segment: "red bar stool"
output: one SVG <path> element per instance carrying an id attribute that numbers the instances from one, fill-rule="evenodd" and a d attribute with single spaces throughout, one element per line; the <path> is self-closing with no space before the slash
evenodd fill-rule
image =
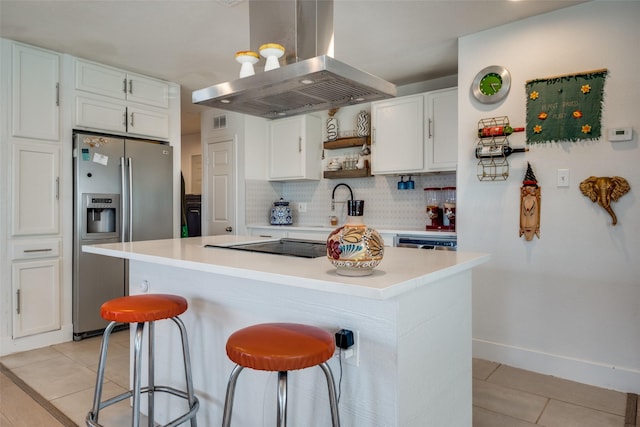
<path id="1" fill-rule="evenodd" d="M 149 427 L 154 426 L 154 394 L 158 392 L 167 393 L 187 400 L 190 410 L 163 427 L 171 427 L 177 426 L 190 419 L 191 427 L 197 427 L 196 414 L 200 404 L 194 394 L 193 389 L 190 360 L 186 329 L 182 321 L 178 316 L 186 311 L 188 305 L 185 299 L 176 295 L 153 294 L 145 294 L 115 298 L 104 303 L 101 308 L 101 317 L 111 322 L 104 331 L 97 375 L 93 406 L 86 419 L 87 426 L 94 427 L 103 427 L 99 423 L 99 411 L 106 407 L 128 398 L 132 398 L 133 402 L 132 415 L 132 427 L 139 427 L 140 421 L 140 403 L 141 393 L 148 393 L 148 413 Z M 105 401 L 101 400 L 108 346 L 110 335 L 113 329 L 118 323 L 137 323 L 134 341 L 134 358 L 133 389 Z M 154 385 L 154 321 L 170 318 L 179 328 L 181 337 L 186 383 L 186 391 L 179 390 L 169 386 Z M 147 387 L 141 387 L 141 368 L 143 331 L 145 323 L 149 324 L 148 341 L 148 383 Z"/>
<path id="2" fill-rule="evenodd" d="M 234 332 L 227 340 L 226 349 L 227 355 L 236 365 L 230 376 L 226 394 L 222 426 L 230 427 L 236 382 L 241 371 L 245 368 L 274 372 L 278 372 L 277 427 L 286 427 L 287 389 L 287 375 L 288 371 L 318 366 L 322 369 L 327 381 L 333 427 L 340 426 L 334 379 L 330 368 L 326 362 L 331 358 L 335 350 L 335 344 L 333 335 L 322 329 L 307 325 L 287 323 L 270 323 L 251 326 Z"/>

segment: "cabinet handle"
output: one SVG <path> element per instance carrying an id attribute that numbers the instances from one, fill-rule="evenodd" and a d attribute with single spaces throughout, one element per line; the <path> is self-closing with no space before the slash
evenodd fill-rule
<path id="1" fill-rule="evenodd" d="M 56 183 L 55 196 L 56 200 L 59 200 L 60 181 L 60 178 L 58 177 L 56 177 Z"/>
<path id="2" fill-rule="evenodd" d="M 21 310 L 20 309 L 21 302 L 20 297 L 20 289 L 16 290 L 16 314 L 18 314 L 19 315 Z"/>
<path id="3" fill-rule="evenodd" d="M 302 152 L 302 137 L 299 137 L 299 152 Z"/>
<path id="4" fill-rule="evenodd" d="M 123 80 L 123 91 L 126 95 L 127 89 L 127 81 L 126 76 Z"/>
<path id="5" fill-rule="evenodd" d="M 52 248 L 45 248 L 41 249 L 27 249 L 22 252 L 26 253 L 45 252 L 51 252 L 52 250 Z"/>
<path id="6" fill-rule="evenodd" d="M 129 94 L 132 94 L 132 79 L 130 79 L 129 82 Z"/>
<path id="7" fill-rule="evenodd" d="M 432 120 L 433 119 L 429 118 L 428 123 L 428 137 L 431 138 L 432 138 Z"/>
<path id="8" fill-rule="evenodd" d="M 56 83 L 56 106 L 60 106 L 60 82 Z"/>
<path id="9" fill-rule="evenodd" d="M 132 128 L 134 127 L 134 115 L 133 111 L 130 115 L 130 121 L 129 125 L 131 129 Z"/>
<path id="10" fill-rule="evenodd" d="M 225 228 L 225 231 L 228 232 L 232 232 L 233 230 L 231 226 L 229 226 Z"/>

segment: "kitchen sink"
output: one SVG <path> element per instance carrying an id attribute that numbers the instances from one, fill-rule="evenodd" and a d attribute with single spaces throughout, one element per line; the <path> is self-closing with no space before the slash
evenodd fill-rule
<path id="1" fill-rule="evenodd" d="M 220 245 L 208 244 L 204 247 L 246 251 L 306 258 L 314 258 L 326 256 L 326 243 L 317 241 L 297 239 L 282 238 L 276 241 L 269 241 L 237 244 L 231 245 Z"/>

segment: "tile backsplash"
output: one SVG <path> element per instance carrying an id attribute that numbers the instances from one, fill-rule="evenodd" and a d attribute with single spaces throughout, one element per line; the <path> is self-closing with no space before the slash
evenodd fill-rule
<path id="1" fill-rule="evenodd" d="M 380 228 L 395 228 L 424 230 L 426 222 L 424 187 L 443 187 L 456 186 L 456 173 L 441 173 L 411 177 L 415 182 L 415 190 L 397 190 L 397 184 L 400 180 L 400 176 L 377 176 L 368 178 L 327 180 L 297 182 L 273 182 L 258 180 L 246 180 L 246 224 L 268 224 L 270 212 L 273 203 L 281 198 L 290 203 L 294 217 L 294 225 L 305 226 L 329 226 L 329 216 L 337 215 L 341 224 L 346 220 L 346 201 L 350 197 L 348 189 L 343 186 L 338 187 L 335 194 L 335 212 L 331 212 L 331 197 L 334 187 L 341 182 L 350 186 L 354 194 L 354 198 L 365 200 L 364 221 L 369 225 Z M 307 212 L 297 212 L 300 201 L 307 204 Z"/>

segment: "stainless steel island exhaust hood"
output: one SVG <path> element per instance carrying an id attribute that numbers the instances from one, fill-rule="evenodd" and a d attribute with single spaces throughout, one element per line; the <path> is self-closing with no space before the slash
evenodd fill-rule
<path id="1" fill-rule="evenodd" d="M 193 103 L 271 119 L 286 117 L 394 97 L 397 93 L 395 85 L 380 78 L 350 66 L 331 57 L 330 52 L 333 40 L 333 0 L 296 0 L 286 1 L 252 0 L 249 5 L 251 49 L 257 49 L 263 43 L 278 43 L 284 45 L 287 65 L 266 72 L 256 69 L 255 75 L 219 84 L 192 92 Z"/>

